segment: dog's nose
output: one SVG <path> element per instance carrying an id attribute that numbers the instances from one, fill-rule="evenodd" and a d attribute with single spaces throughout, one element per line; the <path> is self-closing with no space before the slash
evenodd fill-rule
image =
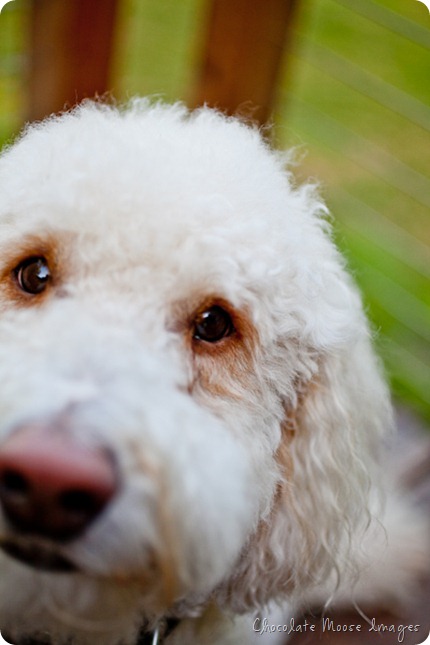
<path id="1" fill-rule="evenodd" d="M 86 448 L 77 444 L 64 434 L 46 427 L 35 427 L 29 426 L 12 433 L 0 447 L 0 503 L 7 518 L 15 529 L 60 541 L 69 540 L 79 535 L 97 517 L 114 495 L 117 488 L 117 480 L 113 460 L 101 450 Z"/>

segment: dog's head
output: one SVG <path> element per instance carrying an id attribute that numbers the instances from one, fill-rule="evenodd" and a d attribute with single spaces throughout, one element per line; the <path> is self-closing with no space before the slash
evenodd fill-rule
<path id="1" fill-rule="evenodd" d="M 68 114 L 30 128 L 0 159 L 0 544 L 1 548 L 0 623 L 17 638 L 34 630 L 48 631 L 55 645 L 71 635 L 83 643 L 85 627 L 115 612 L 123 642 L 132 642 L 137 622 L 173 611 L 188 613 L 212 599 L 243 612 L 282 595 L 301 593 L 335 569 L 341 571 L 352 531 L 365 524 L 372 456 L 389 412 L 388 397 L 371 350 L 360 300 L 331 241 L 323 207 L 312 186 L 294 187 L 281 155 L 269 149 L 256 130 L 205 108 L 189 115 L 184 108 L 136 103 L 122 111 L 89 103 Z"/>

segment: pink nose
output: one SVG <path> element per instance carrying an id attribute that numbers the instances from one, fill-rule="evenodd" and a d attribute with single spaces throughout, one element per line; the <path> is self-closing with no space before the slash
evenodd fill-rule
<path id="1" fill-rule="evenodd" d="M 113 463 L 108 454 L 100 450 L 86 448 L 78 445 L 64 434 L 48 427 L 28 426 L 19 429 L 7 438 L 0 448 L 0 503 L 7 518 L 13 527 L 23 532 L 37 534 L 54 540 L 65 541 L 78 536 L 97 517 L 114 495 L 117 487 L 116 476 Z"/>

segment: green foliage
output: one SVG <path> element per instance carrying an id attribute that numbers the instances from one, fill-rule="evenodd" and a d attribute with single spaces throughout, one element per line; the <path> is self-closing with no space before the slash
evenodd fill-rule
<path id="1" fill-rule="evenodd" d="M 308 151 L 299 172 L 301 177 L 316 176 L 321 180 L 323 191 L 333 213 L 336 236 L 347 257 L 356 279 L 363 292 L 367 308 L 374 325 L 376 340 L 392 381 L 394 393 L 430 420 L 430 82 L 430 15 L 424 5 L 414 0 L 310 0 L 303 0 L 296 29 L 292 55 L 288 61 L 277 109 L 278 137 L 280 145 L 301 145 Z"/>

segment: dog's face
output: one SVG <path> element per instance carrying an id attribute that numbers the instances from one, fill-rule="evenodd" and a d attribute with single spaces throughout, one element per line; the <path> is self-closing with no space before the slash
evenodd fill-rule
<path id="1" fill-rule="evenodd" d="M 108 625 L 110 642 L 133 642 L 139 622 L 174 610 L 186 612 L 214 598 L 243 610 L 316 579 L 326 568 L 363 507 L 367 473 L 362 456 L 369 450 L 385 394 L 371 356 L 365 369 L 357 368 L 359 355 L 369 354 L 360 303 L 319 216 L 323 209 L 310 188 L 292 189 L 279 157 L 268 149 L 255 130 L 205 110 L 190 118 L 181 109 L 142 105 L 123 113 L 91 105 L 30 130 L 0 161 L 0 541 L 1 548 L 0 629 L 8 630 L 15 642 L 29 634 L 48 632 L 54 645 L 72 636 L 74 643 L 93 642 L 99 620 Z M 353 385 L 373 390 L 365 410 L 361 410 Z M 105 621 L 114 611 L 115 627 Z"/>

